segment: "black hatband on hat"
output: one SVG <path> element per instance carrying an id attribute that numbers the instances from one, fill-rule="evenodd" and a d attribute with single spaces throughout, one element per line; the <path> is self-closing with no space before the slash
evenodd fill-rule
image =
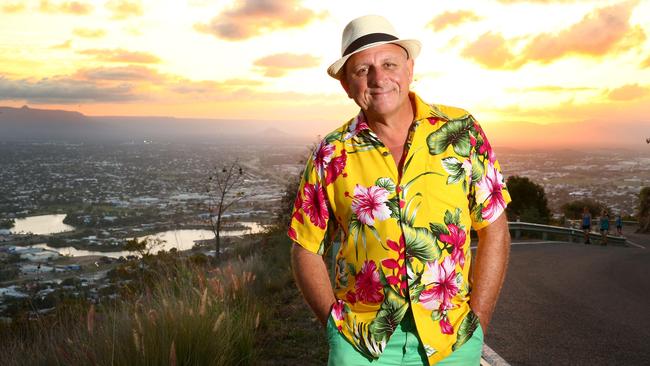
<path id="1" fill-rule="evenodd" d="M 349 54 L 354 52 L 364 46 L 373 43 L 387 41 L 391 41 L 398 40 L 398 38 L 392 35 L 384 33 L 371 33 L 360 37 L 350 44 L 345 50 L 342 56 L 346 56 Z"/>

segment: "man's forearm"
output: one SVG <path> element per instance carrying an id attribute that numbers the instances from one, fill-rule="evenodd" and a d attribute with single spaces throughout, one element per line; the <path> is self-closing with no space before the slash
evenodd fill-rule
<path id="1" fill-rule="evenodd" d="M 325 326 L 327 322 L 331 308 L 336 300 L 330 282 L 327 269 L 322 257 L 306 250 L 300 246 L 294 243 L 291 254 L 293 273 L 297 286 L 301 291 L 306 301 L 321 323 Z"/>
<path id="2" fill-rule="evenodd" d="M 478 231 L 479 241 L 476 255 L 472 271 L 473 286 L 471 294 L 470 303 L 471 308 L 479 318 L 483 331 L 486 332 L 500 292 L 505 276 L 509 256 L 510 244 L 510 238 L 505 211 L 498 219 L 487 227 Z"/>

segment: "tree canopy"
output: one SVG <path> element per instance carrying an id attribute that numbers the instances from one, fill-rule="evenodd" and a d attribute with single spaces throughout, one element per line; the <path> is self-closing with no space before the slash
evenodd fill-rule
<path id="1" fill-rule="evenodd" d="M 519 219 L 520 221 L 544 224 L 549 223 L 550 217 L 550 211 L 548 207 L 548 203 L 544 189 L 541 185 L 535 183 L 526 177 L 511 176 L 506 179 L 506 185 L 513 201 L 507 207 L 508 219 L 513 221 Z"/>
<path id="2" fill-rule="evenodd" d="M 561 206 L 561 209 L 564 215 L 568 219 L 581 219 L 585 206 L 587 208 L 593 217 L 599 216 L 603 210 L 608 208 L 602 203 L 589 198 L 584 198 L 577 200 L 571 201 L 566 203 Z"/>

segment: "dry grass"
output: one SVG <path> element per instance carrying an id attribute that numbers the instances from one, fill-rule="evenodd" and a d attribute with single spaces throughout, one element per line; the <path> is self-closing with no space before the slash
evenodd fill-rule
<path id="1" fill-rule="evenodd" d="M 287 253 L 288 244 L 279 243 L 283 248 L 274 247 L 248 257 L 235 259 L 213 269 L 192 265 L 185 260 L 158 268 L 152 278 L 151 284 L 115 303 L 88 307 L 81 305 L 58 309 L 56 315 L 22 323 L 0 331 L 0 365 L 15 365 L 256 365 L 254 345 L 262 327 L 268 329 L 267 324 L 274 310 L 269 304 L 269 296 L 279 287 L 286 286 L 289 276 L 286 268 L 269 265 Z M 269 247 L 268 238 L 259 245 Z M 275 240 L 285 240 L 279 236 Z"/>

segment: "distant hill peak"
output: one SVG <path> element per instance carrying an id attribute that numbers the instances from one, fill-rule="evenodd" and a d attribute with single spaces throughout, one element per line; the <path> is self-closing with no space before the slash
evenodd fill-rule
<path id="1" fill-rule="evenodd" d="M 88 117 L 78 111 L 71 111 L 52 109 L 40 109 L 29 107 L 28 105 L 24 105 L 19 108 L 3 106 L 0 106 L 0 111 L 5 113 L 5 118 L 23 118 L 36 117 L 40 119 L 50 117 L 58 119 L 64 118 L 83 119 Z"/>

